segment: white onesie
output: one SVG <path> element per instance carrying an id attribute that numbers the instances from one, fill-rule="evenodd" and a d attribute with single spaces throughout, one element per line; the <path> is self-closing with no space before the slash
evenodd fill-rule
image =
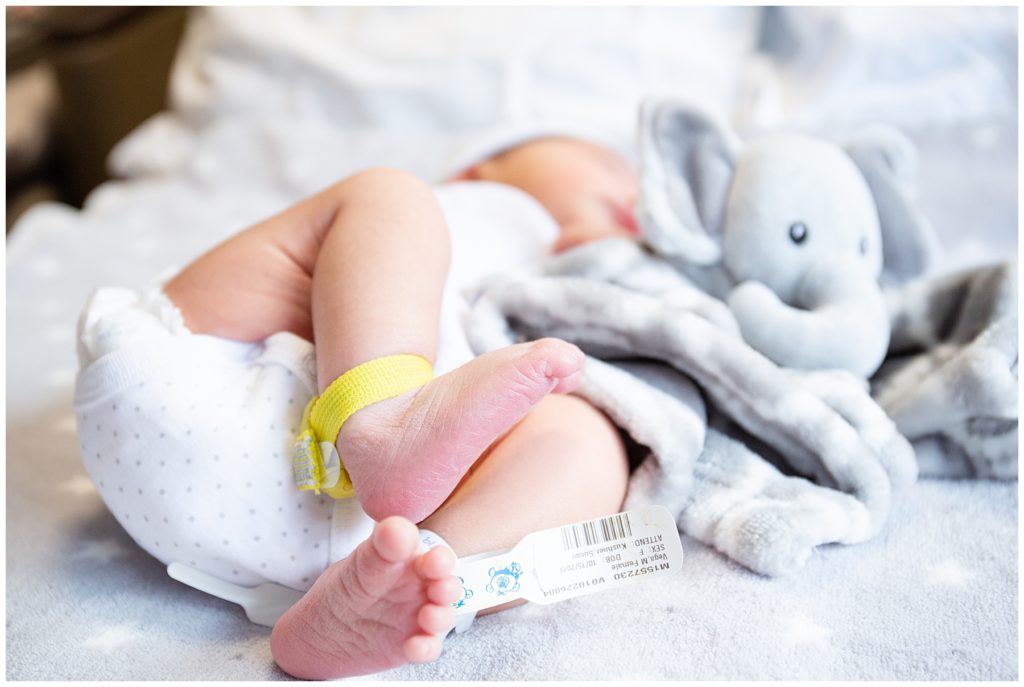
<path id="1" fill-rule="evenodd" d="M 250 587 L 268 581 L 305 591 L 329 564 L 344 557 L 371 532 L 373 522 L 354 499 L 339 500 L 298 490 L 292 482 L 291 449 L 306 404 L 316 391 L 313 344 L 291 333 L 278 333 L 254 344 L 189 333 L 181 316 L 157 283 L 142 291 L 103 287 L 92 294 L 79 320 L 78 347 L 80 366 L 74 398 L 83 463 L 109 509 L 135 542 L 165 564 L 177 561 L 232 583 Z M 462 292 L 487 274 L 537 264 L 559 233 L 552 217 L 531 197 L 507 185 L 467 181 L 438 187 L 436 193 L 452 234 L 452 263 L 443 299 L 436 376 L 445 373 L 474 357 L 461 327 L 467 304 Z"/>

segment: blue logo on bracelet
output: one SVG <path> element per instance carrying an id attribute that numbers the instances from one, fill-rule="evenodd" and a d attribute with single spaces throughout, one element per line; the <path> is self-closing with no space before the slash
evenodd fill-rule
<path id="1" fill-rule="evenodd" d="M 472 590 L 467 588 L 463 577 L 458 576 L 458 580 L 462 586 L 462 595 L 458 601 L 452 605 L 456 608 L 460 608 L 465 605 L 468 600 L 472 598 L 474 594 Z"/>
<path id="2" fill-rule="evenodd" d="M 517 579 L 522 575 L 522 570 L 518 563 L 513 562 L 508 566 L 504 568 L 491 568 L 488 573 L 491 579 L 485 590 L 500 596 L 513 593 L 520 589 L 520 585 Z"/>

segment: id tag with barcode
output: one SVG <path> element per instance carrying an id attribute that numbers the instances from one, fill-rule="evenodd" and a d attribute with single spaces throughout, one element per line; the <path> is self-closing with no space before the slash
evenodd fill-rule
<path id="1" fill-rule="evenodd" d="M 626 585 L 636 581 L 676 572 L 681 568 L 683 552 L 676 524 L 666 507 L 654 505 L 602 518 L 549 529 L 529 534 L 509 551 L 482 558 L 475 557 L 457 564 L 455 574 L 463 585 L 462 597 L 455 604 L 457 614 L 475 612 L 521 598 L 543 604 L 547 604 Z"/>

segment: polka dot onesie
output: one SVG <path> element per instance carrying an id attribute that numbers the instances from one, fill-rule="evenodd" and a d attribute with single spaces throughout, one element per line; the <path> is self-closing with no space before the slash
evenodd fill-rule
<path id="1" fill-rule="evenodd" d="M 354 499 L 337 500 L 295 488 L 291 471 L 291 448 L 304 408 L 316 389 L 313 344 L 287 332 L 254 344 L 188 333 L 176 308 L 157 287 L 141 293 L 124 289 L 103 288 L 93 294 L 79 322 L 79 352 L 82 369 L 77 378 L 75 400 L 80 448 L 86 469 L 112 514 L 140 546 L 165 564 L 177 561 L 246 587 L 269 581 L 305 591 L 329 564 L 344 557 L 371 532 L 373 523 Z"/>

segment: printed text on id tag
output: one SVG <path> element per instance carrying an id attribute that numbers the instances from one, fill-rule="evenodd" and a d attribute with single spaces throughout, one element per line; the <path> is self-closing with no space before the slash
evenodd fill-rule
<path id="1" fill-rule="evenodd" d="M 679 571 L 682 563 L 682 549 L 675 522 L 668 510 L 661 506 L 648 506 L 606 517 L 533 533 L 525 537 L 512 550 L 458 564 L 456 574 L 463 586 L 462 598 L 456 603 L 457 613 L 478 611 L 520 598 L 546 604 L 625 585 L 638 580 Z"/>

